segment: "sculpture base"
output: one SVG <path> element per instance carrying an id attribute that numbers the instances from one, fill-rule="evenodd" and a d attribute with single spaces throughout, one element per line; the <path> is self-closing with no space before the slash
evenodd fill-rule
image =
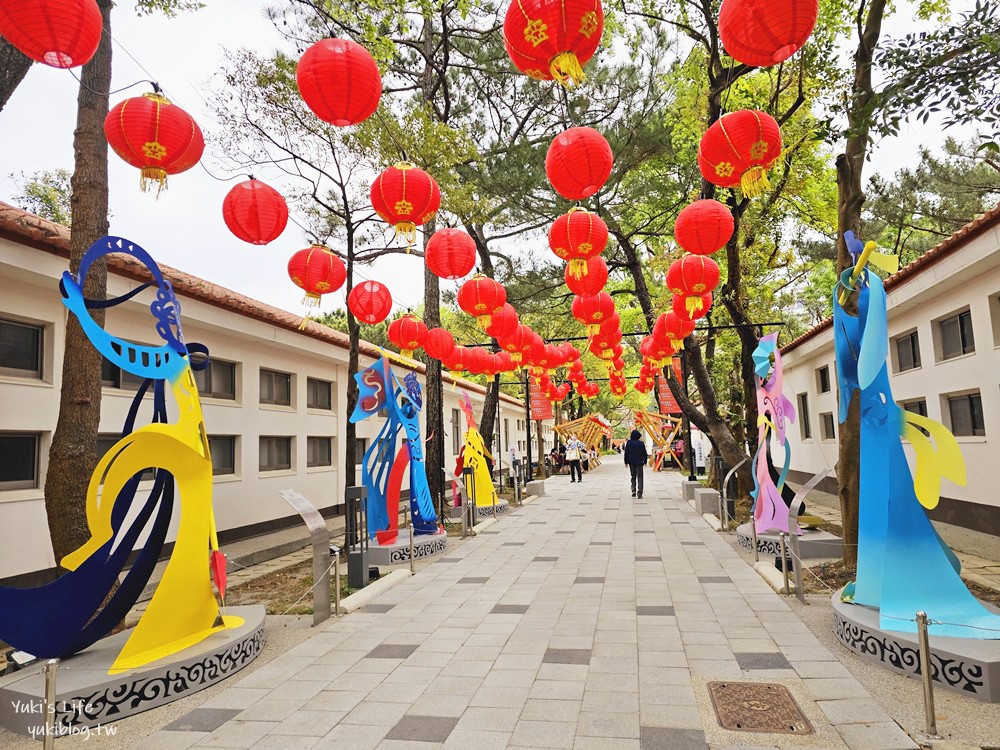
<path id="1" fill-rule="evenodd" d="M 391 544 L 381 545 L 372 540 L 369 545 L 368 558 L 370 564 L 376 566 L 388 566 L 406 563 L 410 561 L 410 529 L 400 529 L 397 539 Z M 420 559 L 442 554 L 447 550 L 447 533 L 443 531 L 437 534 L 427 535 L 413 535 L 413 553 L 414 559 Z"/>
<path id="2" fill-rule="evenodd" d="M 498 517 L 509 510 L 509 505 L 508 501 L 502 499 L 498 499 L 495 505 L 491 504 L 476 506 L 477 519 L 491 518 L 495 516 Z"/>
<path id="3" fill-rule="evenodd" d="M 799 538 L 800 555 L 804 559 L 840 558 L 842 553 L 842 540 L 829 532 L 816 529 L 806 529 Z M 758 554 L 769 557 L 780 557 L 780 545 L 777 531 L 769 531 L 757 535 Z M 750 523 L 744 523 L 737 528 L 737 541 L 744 548 L 752 551 L 752 533 Z"/>
<path id="4" fill-rule="evenodd" d="M 930 635 L 932 673 L 935 685 L 985 702 L 1000 703 L 1000 640 L 987 640 L 943 637 Z M 835 634 L 843 645 L 861 657 L 879 664 L 895 672 L 919 679 L 919 653 L 916 634 L 881 630 L 879 612 L 873 608 L 841 602 L 839 591 L 832 595 Z"/>
<path id="5" fill-rule="evenodd" d="M 56 737 L 64 737 L 81 733 L 172 702 L 200 691 L 236 673 L 256 658 L 263 648 L 264 606 L 227 607 L 226 614 L 242 617 L 245 623 L 240 627 L 215 633 L 194 646 L 138 669 L 111 676 L 108 672 L 132 630 L 125 631 L 104 639 L 85 650 L 61 661 L 57 674 Z M 0 678 L 0 725 L 13 732 L 43 739 L 45 719 L 43 661 L 38 661 L 23 669 Z"/>

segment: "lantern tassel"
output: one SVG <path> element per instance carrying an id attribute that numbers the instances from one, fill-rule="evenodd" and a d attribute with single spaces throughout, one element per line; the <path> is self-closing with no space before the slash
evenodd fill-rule
<path id="1" fill-rule="evenodd" d="M 310 320 L 309 316 L 304 316 L 299 326 L 298 325 L 298 330 L 302 331 L 306 329 Z"/>
<path id="2" fill-rule="evenodd" d="M 600 324 L 596 323 L 591 323 L 586 325 L 586 331 L 588 336 L 592 337 L 596 335 L 600 332 Z"/>
<path id="3" fill-rule="evenodd" d="M 552 77 L 560 83 L 566 89 L 571 90 L 585 81 L 586 76 L 575 53 L 567 51 L 557 54 L 550 62 L 549 70 Z"/>
<path id="4" fill-rule="evenodd" d="M 486 333 L 491 324 L 491 315 L 481 315 L 476 317 L 477 327 Z"/>
<path id="5" fill-rule="evenodd" d="M 704 307 L 702 298 L 699 294 L 698 296 L 690 296 L 685 299 L 685 307 L 690 317 L 693 316 L 695 312 L 701 311 Z"/>
<path id="6" fill-rule="evenodd" d="M 415 223 L 403 221 L 396 224 L 395 229 L 396 238 L 401 241 L 406 243 L 407 247 L 405 251 L 409 254 L 416 239 L 416 227 Z"/>
<path id="7" fill-rule="evenodd" d="M 302 301 L 303 306 L 315 308 L 321 305 L 321 299 L 320 295 L 312 292 L 307 292 Z"/>
<path id="8" fill-rule="evenodd" d="M 584 259 L 576 258 L 569 261 L 568 265 L 568 269 L 570 276 L 576 279 L 580 279 L 584 276 L 588 275 L 589 271 L 588 261 Z"/>
<path id="9" fill-rule="evenodd" d="M 412 359 L 414 353 L 414 349 L 401 349 L 401 356 Z"/>
<path id="10" fill-rule="evenodd" d="M 162 190 L 167 188 L 168 173 L 160 167 L 142 167 L 140 174 L 140 188 L 142 192 L 149 192 L 155 182 L 156 185 L 156 195 L 158 196 Z"/>
<path id="11" fill-rule="evenodd" d="M 766 169 L 761 166 L 754 166 L 742 174 L 740 181 L 741 189 L 745 197 L 754 197 L 759 195 L 771 188 L 767 175 Z"/>

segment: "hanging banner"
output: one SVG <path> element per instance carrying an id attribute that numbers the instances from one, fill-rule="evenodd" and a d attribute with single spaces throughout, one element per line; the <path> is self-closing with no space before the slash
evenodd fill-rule
<path id="1" fill-rule="evenodd" d="M 553 412 L 552 403 L 544 394 L 540 386 L 535 383 L 533 378 L 529 378 L 529 393 L 531 414 L 531 418 L 536 421 L 548 420 L 553 419 Z"/>
<path id="2" fill-rule="evenodd" d="M 666 379 L 661 372 L 657 375 L 660 412 L 662 414 L 673 415 L 680 414 L 681 410 L 672 392 Z M 672 360 L 672 366 L 676 377 L 679 382 L 683 383 L 681 366 L 681 361 L 679 357 L 674 357 Z"/>

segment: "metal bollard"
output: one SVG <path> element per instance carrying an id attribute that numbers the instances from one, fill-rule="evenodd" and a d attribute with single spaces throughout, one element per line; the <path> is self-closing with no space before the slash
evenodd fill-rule
<path id="1" fill-rule="evenodd" d="M 795 586 L 796 595 L 800 602 L 804 604 L 806 603 L 802 570 L 799 540 L 798 532 L 794 529 L 789 536 L 789 540 L 794 568 Z M 797 521 L 793 522 L 797 525 Z"/>
<path id="2" fill-rule="evenodd" d="M 931 666 L 931 656 L 928 631 L 928 618 L 925 611 L 916 611 L 916 618 L 918 635 L 919 655 L 923 691 L 925 714 L 925 733 L 930 738 L 938 738 L 936 723 L 933 688 L 933 678 Z"/>
<path id="3" fill-rule="evenodd" d="M 409 526 L 409 568 L 411 576 L 415 574 L 414 547 L 414 540 L 415 530 L 412 521 L 412 506 L 411 504 L 408 516 L 410 521 Z"/>
<path id="4" fill-rule="evenodd" d="M 56 677 L 59 664 L 59 659 L 51 659 L 46 662 L 44 670 L 45 680 L 45 732 L 43 740 L 43 750 L 54 750 L 56 723 L 56 712 L 57 696 Z"/>
<path id="5" fill-rule="evenodd" d="M 334 598 L 334 612 L 335 616 L 340 616 L 341 612 L 341 596 L 340 573 L 340 548 L 332 544 L 330 548 L 330 553 L 334 558 L 334 579 L 333 584 L 335 589 Z"/>
<path id="6" fill-rule="evenodd" d="M 786 540 L 785 532 L 779 532 L 779 547 L 782 564 L 782 568 L 784 588 L 784 595 L 790 595 L 788 569 L 788 562 Z"/>
<path id="7" fill-rule="evenodd" d="M 750 526 L 752 545 L 752 550 L 754 562 L 759 562 L 760 559 L 758 545 L 758 540 L 756 532 L 755 521 L 754 517 L 752 515 L 750 521 Z"/>

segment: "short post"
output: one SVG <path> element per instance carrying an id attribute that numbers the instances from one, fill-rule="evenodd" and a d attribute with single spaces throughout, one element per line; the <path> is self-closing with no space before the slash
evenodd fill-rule
<path id="1" fill-rule="evenodd" d="M 462 479 L 465 487 L 466 495 L 466 512 L 470 514 L 469 519 L 469 526 L 474 529 L 477 522 L 477 513 L 475 491 L 475 487 L 473 471 L 471 467 L 464 467 L 462 473 Z"/>
<path id="2" fill-rule="evenodd" d="M 800 552 L 799 536 L 797 532 L 797 521 L 792 520 L 796 528 L 790 532 L 789 541 L 791 549 L 792 560 L 794 567 L 795 589 L 797 597 L 801 603 L 806 604 Z"/>
<path id="3" fill-rule="evenodd" d="M 755 563 L 760 561 L 758 546 L 758 541 L 755 524 L 755 520 L 751 514 L 750 525 L 753 558 Z"/>
<path id="4" fill-rule="evenodd" d="M 54 746 L 56 729 L 56 714 L 57 694 L 56 679 L 59 663 L 59 659 L 49 659 L 46 663 L 44 668 L 45 682 L 45 732 L 43 740 L 43 750 L 53 750 Z"/>
<path id="5" fill-rule="evenodd" d="M 341 596 L 340 573 L 340 548 L 335 545 L 330 545 L 330 553 L 334 560 L 334 578 L 333 582 L 334 588 L 334 614 L 339 617 L 341 613 Z"/>
<path id="6" fill-rule="evenodd" d="M 410 504 L 408 516 L 409 524 L 409 568 L 411 576 L 415 574 L 414 547 L 414 542 L 415 528 L 412 522 L 412 504 Z"/>
<path id="7" fill-rule="evenodd" d="M 789 595 L 790 591 L 789 587 L 788 564 L 786 540 L 785 532 L 779 532 L 779 545 L 782 567 L 784 590 L 784 595 Z"/>
<path id="8" fill-rule="evenodd" d="M 918 635 L 919 655 L 923 691 L 925 714 L 925 732 L 929 738 L 938 738 L 937 732 L 933 688 L 933 678 L 931 664 L 931 656 L 928 631 L 928 618 L 925 611 L 916 611 L 916 619 Z"/>

